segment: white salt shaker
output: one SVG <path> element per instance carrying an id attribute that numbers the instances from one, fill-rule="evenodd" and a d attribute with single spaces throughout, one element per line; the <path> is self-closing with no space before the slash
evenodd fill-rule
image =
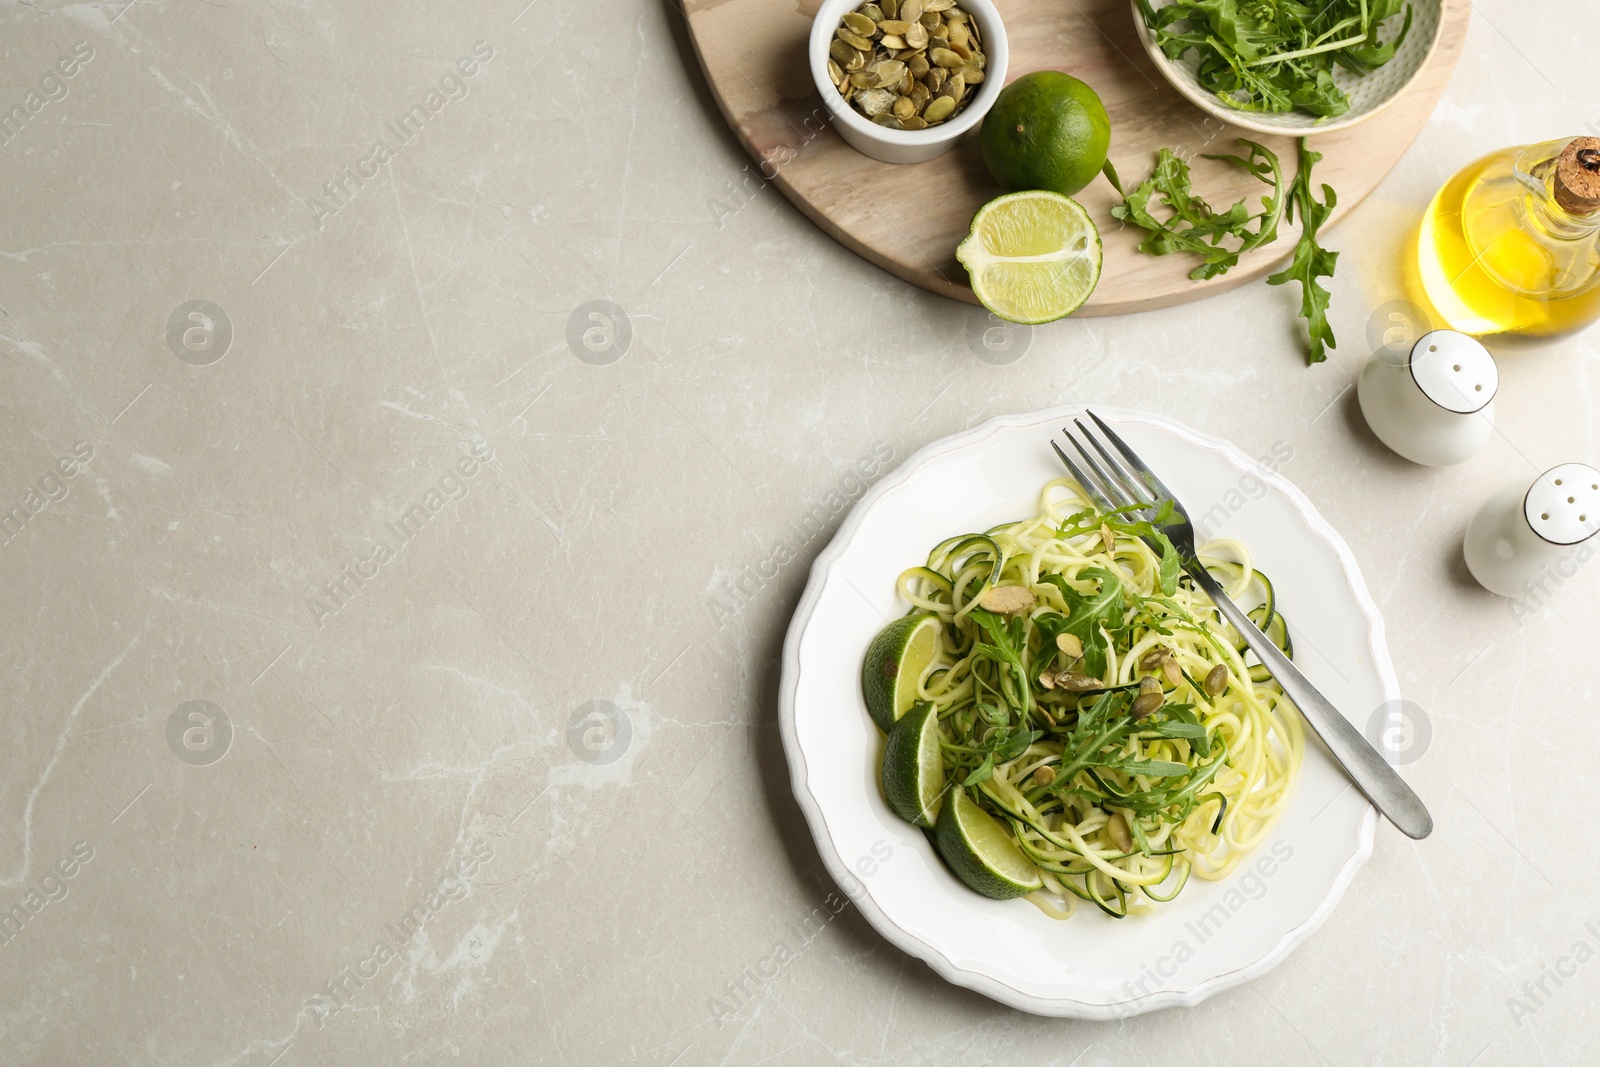
<path id="1" fill-rule="evenodd" d="M 1489 591 L 1508 597 L 1522 596 L 1551 568 L 1566 577 L 1585 558 L 1586 542 L 1600 531 L 1600 470 L 1583 463 L 1566 463 L 1543 473 L 1528 488 L 1519 482 L 1508 485 L 1490 497 L 1471 520 L 1465 538 L 1464 552 L 1467 565 L 1476 579 Z"/>
<path id="2" fill-rule="evenodd" d="M 1498 387 L 1498 370 L 1492 355 L 1478 340 L 1456 331 L 1438 330 L 1424 334 L 1401 360 L 1381 351 L 1363 369 L 1356 388 L 1362 413 L 1375 434 L 1396 453 L 1414 462 L 1432 466 L 1452 465 L 1465 461 L 1481 449 L 1493 433 L 1493 399 Z"/>

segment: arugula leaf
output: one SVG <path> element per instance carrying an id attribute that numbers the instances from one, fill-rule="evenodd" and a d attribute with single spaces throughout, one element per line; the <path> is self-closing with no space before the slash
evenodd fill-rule
<path id="1" fill-rule="evenodd" d="M 1161 722 L 1144 731 L 1157 737 L 1195 740 L 1206 736 L 1207 732 L 1204 726 L 1196 723 L 1189 723 L 1177 721 Z"/>
<path id="2" fill-rule="evenodd" d="M 1200 256 L 1203 262 L 1190 273 L 1196 281 L 1220 275 L 1238 263 L 1240 255 L 1275 239 L 1284 208 L 1284 186 L 1276 155 L 1257 143 L 1241 138 L 1238 143 L 1249 150 L 1248 156 L 1222 155 L 1206 156 L 1246 170 L 1274 190 L 1270 196 L 1262 198 L 1262 213 L 1251 215 L 1243 199 L 1221 213 L 1193 192 L 1188 164 L 1169 149 L 1160 149 L 1153 173 L 1110 209 L 1112 216 L 1148 232 L 1138 250 L 1157 256 L 1183 251 Z M 1166 219 L 1158 218 L 1151 209 L 1154 199 L 1170 213 Z M 1221 244 L 1226 237 L 1238 240 L 1240 245 L 1232 248 Z"/>
<path id="3" fill-rule="evenodd" d="M 990 752 L 977 768 L 962 781 L 961 785 L 969 787 L 992 777 L 994 766 L 994 755 Z"/>
<path id="4" fill-rule="evenodd" d="M 1337 344 L 1326 314 L 1331 295 L 1316 279 L 1333 276 L 1339 253 L 1320 247 L 1317 233 L 1338 202 L 1334 189 L 1322 184 L 1323 202 L 1317 203 L 1311 182 L 1312 169 L 1323 156 L 1311 150 L 1305 137 L 1299 140 L 1297 174 L 1286 190 L 1277 154 L 1261 145 L 1241 138 L 1238 143 L 1248 149 L 1248 155 L 1213 155 L 1205 156 L 1245 170 L 1274 190 L 1262 199 L 1262 213 L 1251 217 L 1242 200 L 1220 214 L 1191 189 L 1188 165 L 1166 148 L 1160 150 L 1153 173 L 1110 210 L 1113 217 L 1143 229 L 1148 233 L 1137 249 L 1156 256 L 1182 251 L 1200 256 L 1201 262 L 1190 274 L 1191 279 L 1204 280 L 1227 272 L 1245 253 L 1272 243 L 1277 238 L 1280 220 L 1300 218 L 1301 232 L 1289 266 L 1266 279 L 1272 285 L 1299 280 L 1302 288 L 1301 316 L 1307 321 L 1307 365 L 1327 360 L 1326 350 Z M 1170 596 L 1176 586 L 1175 558 L 1171 564 L 1163 551 L 1162 592 Z M 1162 9 L 1163 14 L 1178 7 L 1230 7 L 1235 0 L 1200 0 Z M 1315 77 L 1298 90 L 1315 94 L 1332 89 L 1331 77 L 1325 70 L 1326 87 Z M 1156 199 L 1170 211 L 1167 219 L 1156 218 L 1149 205 Z M 1392 7 L 1402 0 L 1374 0 L 1375 7 Z M 1227 237 L 1239 241 L 1233 249 L 1220 244 Z M 1156 527 L 1168 521 L 1158 517 Z"/>
<path id="5" fill-rule="evenodd" d="M 1097 531 L 1102 523 L 1110 527 L 1114 533 L 1149 539 L 1158 545 L 1161 553 L 1159 574 L 1160 588 L 1163 596 L 1171 596 L 1176 590 L 1182 561 L 1175 547 L 1163 531 L 1164 527 L 1182 520 L 1172 500 L 1163 498 L 1160 502 L 1155 516 L 1150 520 L 1138 520 L 1128 521 L 1118 517 L 1132 511 L 1142 510 L 1143 505 L 1130 505 L 1102 513 L 1090 511 L 1080 513 L 1072 518 L 1082 520 L 1077 524 L 1062 523 L 1057 535 L 1064 538 Z M 1054 577 L 1058 588 L 1064 588 L 1062 580 L 1055 576 L 1047 576 L 1042 580 L 1049 581 Z M 1079 572 L 1086 575 L 1097 568 Z"/>
<path id="6" fill-rule="evenodd" d="M 1180 567 L 1180 557 L 1170 540 L 1163 535 L 1159 535 L 1162 546 L 1162 554 L 1159 567 L 1159 578 L 1161 593 L 1166 596 L 1172 596 L 1176 591 Z"/>
<path id="7" fill-rule="evenodd" d="M 1191 768 L 1184 764 L 1167 761 L 1142 759 L 1130 757 L 1121 760 L 1101 762 L 1100 766 L 1123 770 L 1127 773 L 1159 778 L 1164 777 L 1177 777 L 1187 775 L 1191 772 Z"/>
<path id="8" fill-rule="evenodd" d="M 1413 11 L 1409 4 L 1404 4 L 1404 23 L 1397 37 L 1385 45 L 1375 42 L 1358 47 L 1349 47 L 1334 55 L 1338 64 L 1358 76 L 1364 75 L 1389 61 L 1403 42 L 1412 25 Z M 1371 23 L 1376 24 L 1397 13 L 1404 0 L 1374 0 L 1371 4 Z"/>
<path id="9" fill-rule="evenodd" d="M 1031 684 L 1023 658 L 1023 652 L 1026 646 L 1026 622 L 1020 617 L 1003 617 L 981 608 L 975 608 L 968 616 L 989 639 L 987 644 L 980 640 L 974 644 L 973 654 L 989 659 L 1002 667 L 1001 675 L 1002 695 L 1025 715 L 1034 707 Z"/>
<path id="10" fill-rule="evenodd" d="M 1319 204 L 1312 193 L 1311 178 L 1313 165 L 1322 159 L 1322 155 L 1310 149 L 1306 138 L 1301 138 L 1299 144 L 1299 170 L 1289 193 L 1288 212 L 1291 223 L 1296 212 L 1300 215 L 1301 234 L 1290 263 L 1285 269 L 1266 278 L 1269 284 L 1280 285 L 1292 280 L 1300 283 L 1302 291 L 1301 316 L 1306 319 L 1308 332 L 1307 365 L 1327 360 L 1326 348 L 1336 348 L 1336 340 L 1326 315 L 1332 293 L 1317 282 L 1318 277 L 1332 278 L 1339 253 L 1322 248 L 1318 242 L 1318 231 L 1336 205 L 1336 192 L 1327 184 L 1322 185 L 1323 202 Z"/>
<path id="11" fill-rule="evenodd" d="M 1071 633 L 1079 639 L 1084 649 L 1083 659 L 1084 673 L 1097 677 L 1104 674 L 1108 662 L 1106 632 L 1116 633 L 1123 629 L 1127 603 L 1120 578 L 1111 571 L 1098 567 L 1087 567 L 1078 572 L 1077 578 L 1099 581 L 1099 588 L 1090 594 L 1081 593 L 1058 574 L 1043 575 L 1041 580 L 1054 586 L 1061 594 L 1069 609 L 1064 623 L 1054 624 L 1055 630 L 1050 639 L 1062 632 Z"/>

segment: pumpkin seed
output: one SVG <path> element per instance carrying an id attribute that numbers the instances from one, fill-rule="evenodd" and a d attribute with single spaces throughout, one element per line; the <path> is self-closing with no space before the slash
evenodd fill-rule
<path id="1" fill-rule="evenodd" d="M 998 586 L 988 589 L 979 600 L 979 606 L 985 610 L 999 614 L 1015 614 L 1030 610 L 1035 606 L 1035 596 L 1029 589 L 1019 586 Z"/>
<path id="2" fill-rule="evenodd" d="M 1207 695 L 1213 698 L 1217 697 L 1226 689 L 1228 682 L 1228 670 L 1225 665 L 1219 663 L 1210 670 L 1204 680 L 1203 686 Z"/>
<path id="3" fill-rule="evenodd" d="M 1036 769 L 1032 776 L 1033 783 L 1037 786 L 1047 786 L 1055 780 L 1056 776 L 1056 771 L 1053 767 L 1046 765 Z"/>
<path id="4" fill-rule="evenodd" d="M 1154 675 L 1146 675 L 1140 680 L 1139 687 L 1140 695 L 1153 694 L 1161 695 L 1162 691 L 1162 687 Z"/>
<path id="5" fill-rule="evenodd" d="M 1100 680 L 1078 672 L 1070 671 L 1064 671 L 1058 673 L 1055 679 L 1056 686 L 1063 689 L 1074 692 L 1084 692 L 1101 689 L 1103 685 Z"/>
<path id="6" fill-rule="evenodd" d="M 856 103 L 861 111 L 869 117 L 874 119 L 888 112 L 893 105 L 895 100 L 894 94 L 885 89 L 870 87 L 861 89 L 856 95 Z"/>
<path id="7" fill-rule="evenodd" d="M 965 106 L 976 84 L 983 80 L 983 56 L 977 24 L 958 6 L 959 0 L 869 0 L 843 16 L 829 47 L 828 76 L 857 111 L 888 128 L 923 129 L 949 119 Z"/>
<path id="8" fill-rule="evenodd" d="M 1148 671 L 1156 669 L 1162 660 L 1169 655 L 1168 650 L 1159 646 L 1149 651 L 1140 659 L 1139 666 L 1143 669 Z"/>
<path id="9" fill-rule="evenodd" d="M 848 12 L 842 16 L 843 25 L 859 37 L 870 40 L 873 36 L 878 26 L 873 20 L 858 12 Z"/>
<path id="10" fill-rule="evenodd" d="M 1168 682 L 1175 688 L 1183 684 L 1184 678 L 1181 668 L 1174 657 L 1169 656 L 1162 661 L 1161 669 Z"/>
<path id="11" fill-rule="evenodd" d="M 1136 720 L 1145 718 L 1161 707 L 1164 699 L 1160 693 L 1143 693 L 1134 701 L 1130 710 L 1131 717 Z"/>
<path id="12" fill-rule="evenodd" d="M 865 71 L 874 78 L 873 87 L 892 87 L 897 85 L 906 71 L 905 64 L 894 60 L 881 60 L 868 67 Z"/>
<path id="13" fill-rule="evenodd" d="M 859 36 L 844 26 L 840 26 L 836 32 L 836 37 L 852 47 L 861 51 L 870 53 L 873 49 L 873 45 L 870 39 Z"/>
<path id="14" fill-rule="evenodd" d="M 1119 850 L 1125 853 L 1131 852 L 1133 848 L 1133 840 L 1124 815 L 1118 811 L 1110 815 L 1106 827 L 1108 835 Z"/>
<path id="15" fill-rule="evenodd" d="M 952 114 L 955 108 L 955 101 L 952 97 L 940 95 L 935 97 L 928 102 L 922 112 L 922 116 L 930 125 L 944 120 Z"/>

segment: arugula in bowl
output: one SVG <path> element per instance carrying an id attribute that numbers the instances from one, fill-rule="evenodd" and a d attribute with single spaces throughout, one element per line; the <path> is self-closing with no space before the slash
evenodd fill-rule
<path id="1" fill-rule="evenodd" d="M 1306 5 L 1292 0 L 1184 0 L 1156 9 L 1149 0 L 1137 1 L 1157 46 L 1174 62 L 1193 49 L 1198 54 L 1197 81 L 1226 105 L 1241 111 L 1283 113 L 1297 110 L 1328 118 L 1344 114 L 1350 108 L 1349 96 L 1334 83 L 1335 66 L 1361 77 L 1390 61 L 1410 30 L 1413 12 L 1407 0 L 1330 0 Z M 1387 19 L 1404 14 L 1398 34 L 1388 41 L 1381 40 L 1380 27 Z"/>

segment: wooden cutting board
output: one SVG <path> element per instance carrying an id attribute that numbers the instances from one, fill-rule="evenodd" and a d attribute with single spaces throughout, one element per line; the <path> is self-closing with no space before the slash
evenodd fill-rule
<path id="1" fill-rule="evenodd" d="M 809 73 L 805 47 L 818 0 L 685 0 L 684 10 L 703 70 L 727 121 L 761 169 L 802 212 L 843 245 L 906 281 L 942 295 L 976 302 L 954 252 L 978 206 L 1001 193 L 980 160 L 975 129 L 950 153 L 922 164 L 896 165 L 875 161 L 849 147 L 834 131 Z M 1040 69 L 1061 69 L 1089 83 L 1103 99 L 1112 122 L 1111 160 L 1128 188 L 1148 174 L 1158 148 L 1169 147 L 1192 160 L 1195 191 L 1221 207 L 1246 197 L 1254 208 L 1264 187 L 1242 172 L 1198 157 L 1204 153 L 1233 153 L 1239 135 L 1257 140 L 1277 152 L 1292 175 L 1294 140 L 1248 133 L 1220 122 L 1180 97 L 1148 58 L 1137 34 L 1128 0 L 996 0 L 1011 43 L 1008 79 Z M 1336 223 L 1378 185 L 1420 131 L 1448 83 L 1464 44 L 1470 9 L 1468 0 L 1446 0 L 1439 41 L 1417 77 L 1390 107 L 1355 127 L 1313 138 L 1312 147 L 1325 155 L 1314 176 L 1334 187 L 1340 198 L 1329 225 Z M 1136 252 L 1139 234 L 1109 217 L 1115 194 L 1101 178 L 1077 195 L 1103 232 L 1106 264 L 1098 288 L 1078 314 L 1117 314 L 1186 302 L 1247 282 L 1275 269 L 1293 247 L 1296 229 L 1287 226 L 1277 243 L 1246 258 L 1228 274 L 1202 283 L 1187 278 L 1196 261 L 1188 256 L 1154 257 Z"/>

